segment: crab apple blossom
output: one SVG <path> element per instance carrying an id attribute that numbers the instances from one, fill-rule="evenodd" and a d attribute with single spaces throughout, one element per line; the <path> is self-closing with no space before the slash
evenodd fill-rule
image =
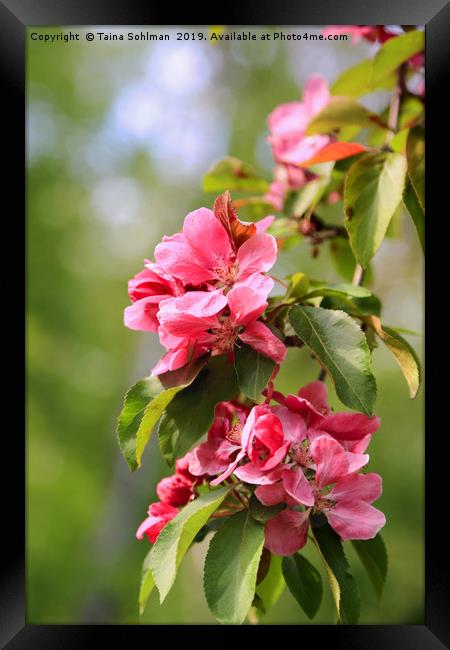
<path id="1" fill-rule="evenodd" d="M 136 533 L 137 540 L 142 540 L 145 534 L 151 543 L 155 543 L 156 540 L 159 534 L 166 524 L 174 518 L 179 512 L 178 508 L 163 502 L 157 502 L 150 505 L 148 511 L 148 516 L 139 527 Z"/>
<path id="2" fill-rule="evenodd" d="M 180 296 L 185 292 L 182 283 L 178 280 L 170 275 L 165 273 L 158 265 L 145 259 L 145 268 L 133 277 L 128 284 L 128 290 L 129 296 L 133 304 L 126 308 L 124 312 L 124 323 L 128 328 L 136 330 L 145 330 L 157 332 L 159 324 L 156 315 L 158 311 L 161 300 L 173 296 Z"/>
<path id="3" fill-rule="evenodd" d="M 238 404 L 222 402 L 215 407 L 215 416 L 214 421 L 207 435 L 207 440 L 199 445 L 192 451 L 189 464 L 189 470 L 192 475 L 197 476 L 207 475 L 212 476 L 220 474 L 226 470 L 230 464 L 230 460 L 241 448 L 241 438 L 242 428 L 247 418 L 249 409 Z"/>
<path id="4" fill-rule="evenodd" d="M 221 283 L 225 286 L 232 286 L 237 282 L 245 279 L 254 273 L 267 271 L 274 265 L 277 255 L 277 246 L 274 237 L 263 232 L 258 232 L 253 223 L 253 234 L 243 242 L 238 248 L 223 224 L 210 209 L 201 208 L 188 214 L 184 221 L 183 232 L 170 237 L 164 237 L 162 242 L 155 248 L 155 259 L 162 269 L 180 279 L 185 285 L 198 286 L 207 283 Z"/>
<path id="5" fill-rule="evenodd" d="M 267 307 L 267 297 L 273 286 L 273 279 L 255 272 L 243 282 L 236 284 L 226 295 L 222 289 L 190 292 L 179 298 L 167 299 L 161 302 L 158 314 L 160 341 L 169 351 L 152 371 L 154 375 L 183 366 L 190 350 L 194 350 L 195 357 L 209 351 L 214 355 L 232 352 L 234 345 L 242 341 L 277 362 L 281 362 L 286 354 L 285 346 L 259 318 Z"/>
<path id="6" fill-rule="evenodd" d="M 271 112 L 267 120 L 270 132 L 268 140 L 272 148 L 273 155 L 276 162 L 291 165 L 297 165 L 311 159 L 322 149 L 332 141 L 329 135 L 317 135 L 307 136 L 306 131 L 309 123 L 315 115 L 319 113 L 330 101 L 330 95 L 326 81 L 321 75 L 312 75 L 307 82 L 303 94 L 303 100 L 280 105 Z"/>
<path id="7" fill-rule="evenodd" d="M 267 299 L 274 283 L 265 273 L 276 263 L 277 245 L 275 238 L 265 232 L 272 222 L 274 217 L 268 216 L 256 223 L 247 223 L 240 220 L 228 192 L 216 198 L 213 210 L 201 208 L 190 213 L 185 218 L 182 232 L 165 238 L 155 249 L 156 263 L 146 261 L 146 268 L 129 281 L 129 294 L 133 304 L 125 309 L 125 324 L 133 329 L 145 329 L 158 332 L 161 343 L 168 351 L 153 369 L 152 374 L 157 375 L 183 367 L 190 361 L 206 353 L 214 355 L 233 352 L 233 346 L 241 341 L 279 363 L 286 355 L 285 346 L 260 319 L 268 304 Z"/>

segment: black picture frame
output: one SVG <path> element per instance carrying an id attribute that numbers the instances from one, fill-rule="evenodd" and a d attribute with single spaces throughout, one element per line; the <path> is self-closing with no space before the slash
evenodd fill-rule
<path id="1" fill-rule="evenodd" d="M 427 199 L 428 221 L 427 233 L 426 282 L 426 337 L 425 348 L 427 364 L 426 413 L 426 562 L 425 625 L 302 626 L 301 631 L 293 630 L 302 645 L 333 643 L 335 648 L 366 650 L 377 649 L 437 650 L 449 643 L 448 548 L 446 537 L 448 502 L 446 480 L 448 462 L 443 449 L 448 433 L 444 418 L 445 398 L 438 396 L 438 387 L 446 384 L 442 357 L 444 344 L 432 333 L 433 319 L 443 329 L 444 301 L 432 301 L 432 288 L 447 275 L 438 269 L 439 262 L 448 258 L 442 221 L 448 221 L 446 203 L 448 184 L 444 177 L 449 164 L 442 163 L 442 152 L 449 151 L 445 121 L 448 117 L 448 80 L 445 75 L 450 57 L 450 6 L 442 0 L 415 1 L 371 0 L 294 2 L 287 0 L 251 2 L 239 2 L 239 7 L 228 5 L 226 15 L 219 10 L 209 15 L 190 6 L 176 8 L 145 5 L 132 0 L 123 3 L 103 0 L 64 0 L 9 0 L 0 3 L 0 42 L 4 117 L 3 150 L 8 180 L 3 203 L 9 199 L 9 211 L 4 213 L 3 232 L 4 251 L 16 248 L 13 271 L 9 266 L 7 281 L 15 287 L 6 292 L 4 309 L 10 313 L 10 293 L 18 301 L 17 270 L 25 239 L 24 217 L 25 209 L 25 65 L 26 27 L 33 25 L 118 25 L 225 24 L 229 25 L 272 24 L 296 25 L 349 24 L 420 24 L 426 27 Z M 10 473 L 6 489 L 3 493 L 3 566 L 7 565 L 1 584 L 1 607 L 0 638 L 2 646 L 14 650 L 20 648 L 82 648 L 96 646 L 109 637 L 118 644 L 151 638 L 154 626 L 112 625 L 28 625 L 25 613 L 25 437 L 17 416 L 22 406 L 12 410 L 10 396 L 21 395 L 23 377 L 19 377 L 8 390 L 4 389 L 4 414 L 11 413 L 3 432 L 7 448 L 3 461 Z M 10 321 L 7 347 L 12 357 L 5 369 L 22 368 L 17 351 L 23 349 L 24 333 L 23 312 L 19 305 L 14 312 L 18 322 Z M 260 634 L 265 627 L 245 626 L 238 634 Z M 230 634 L 229 627 L 220 630 L 223 640 Z M 448 340 L 445 330 L 440 336 Z"/>

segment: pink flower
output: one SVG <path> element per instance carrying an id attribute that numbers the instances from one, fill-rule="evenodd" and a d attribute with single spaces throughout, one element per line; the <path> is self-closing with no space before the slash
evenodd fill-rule
<path id="1" fill-rule="evenodd" d="M 236 285 L 225 295 L 222 289 L 190 292 L 179 298 L 172 298 L 161 301 L 158 319 L 161 324 L 159 330 L 160 341 L 169 351 L 158 365 L 153 369 L 152 374 L 159 374 L 169 368 L 174 369 L 184 364 L 192 352 L 197 356 L 209 350 L 214 355 L 231 352 L 238 339 L 248 344 L 258 351 L 278 362 L 282 361 L 287 353 L 284 345 L 259 318 L 267 306 L 267 296 L 273 286 L 271 278 L 255 273 Z"/>
<path id="2" fill-rule="evenodd" d="M 385 515 L 370 504 L 381 496 L 381 478 L 376 474 L 360 474 L 356 473 L 368 462 L 369 457 L 365 454 L 359 454 L 346 451 L 337 441 L 326 435 L 317 438 L 310 444 L 308 469 L 313 467 L 315 472 L 311 484 L 307 479 L 302 468 L 294 465 L 289 468 L 285 466 L 281 473 L 281 479 L 273 483 L 259 486 L 254 492 L 257 497 L 266 507 L 285 502 L 289 508 L 302 504 L 307 507 L 302 513 L 288 508 L 266 523 L 265 533 L 266 537 L 265 545 L 271 551 L 280 555 L 288 555 L 302 548 L 306 542 L 309 516 L 312 510 L 325 514 L 331 527 L 344 539 L 369 539 L 374 537 L 385 524 Z"/>
<path id="3" fill-rule="evenodd" d="M 265 525 L 265 547 L 274 554 L 282 556 L 288 556 L 294 554 L 306 545 L 309 525 L 309 511 L 301 512 L 289 509 L 284 509 L 278 515 L 268 520 Z"/>
<path id="4" fill-rule="evenodd" d="M 165 237 L 155 250 L 156 261 L 164 271 L 178 278 L 186 285 L 198 286 L 204 283 L 221 283 L 226 286 L 232 286 L 235 282 L 244 280 L 254 273 L 268 271 L 274 264 L 277 254 L 276 240 L 270 235 L 257 231 L 253 223 L 254 234 L 248 238 L 236 249 L 225 227 L 212 211 L 206 208 L 201 208 L 188 214 L 185 219 L 182 232 L 172 237 Z"/>
<path id="5" fill-rule="evenodd" d="M 285 441 L 281 421 L 271 411 L 267 403 L 253 407 L 243 427 L 240 444 L 241 448 L 235 459 L 220 476 L 210 483 L 213 485 L 217 485 L 234 472 L 240 480 L 250 483 L 262 483 L 268 472 L 278 467 L 289 449 L 290 443 Z M 238 467 L 239 463 L 247 456 L 249 463 Z M 273 475 L 268 479 L 271 483 L 279 477 Z"/>
<path id="6" fill-rule="evenodd" d="M 156 488 L 157 495 L 160 501 L 175 507 L 185 505 L 191 498 L 193 494 L 193 484 L 191 480 L 180 474 L 174 474 L 174 475 L 164 478 L 159 482 Z"/>
<path id="7" fill-rule="evenodd" d="M 178 509 L 166 503 L 157 502 L 150 505 L 148 512 L 149 515 L 139 527 L 136 533 L 137 540 L 142 540 L 145 533 L 151 543 L 155 542 L 159 534 L 166 524 L 178 514 Z"/>
<path id="8" fill-rule="evenodd" d="M 328 135 L 320 135 L 306 136 L 307 127 L 312 118 L 326 106 L 331 98 L 325 79 L 319 75 L 312 75 L 306 85 L 303 95 L 303 101 L 284 104 L 277 107 L 268 117 L 268 123 L 270 134 L 268 140 L 272 147 L 272 151 L 276 162 L 296 165 L 312 158 L 324 147 L 332 141 Z"/>
<path id="9" fill-rule="evenodd" d="M 124 314 L 124 324 L 131 329 L 138 330 L 146 330 L 157 332 L 159 323 L 156 315 L 158 311 L 160 301 L 169 297 L 182 295 L 184 291 L 182 284 L 171 276 L 163 271 L 158 265 L 145 260 L 145 268 L 131 279 L 128 284 L 128 292 L 133 304 L 125 309 Z"/>
<path id="10" fill-rule="evenodd" d="M 248 409 L 229 403 L 220 403 L 216 406 L 214 423 L 208 432 L 207 441 L 197 446 L 192 452 L 189 468 L 190 472 L 196 476 L 204 475 L 215 476 L 225 471 L 230 464 L 232 458 L 241 448 L 241 437 L 242 427 L 247 417 Z"/>
<path id="11" fill-rule="evenodd" d="M 279 211 L 283 210 L 285 198 L 288 191 L 299 189 L 305 185 L 310 180 L 316 176 L 294 165 L 276 164 L 274 174 L 274 181 L 269 185 L 269 190 L 264 196 L 264 200 L 273 205 Z"/>
<path id="12" fill-rule="evenodd" d="M 297 413 L 303 417 L 308 427 L 307 437 L 312 441 L 319 436 L 328 435 L 338 441 L 348 451 L 363 453 L 368 445 L 372 435 L 380 427 L 380 418 L 376 416 L 369 417 L 362 413 L 353 413 L 349 412 L 339 413 L 331 413 L 327 402 L 327 389 L 325 383 L 320 381 L 315 381 L 300 389 L 298 395 L 289 395 L 284 399 L 283 406 L 293 413 Z"/>
<path id="13" fill-rule="evenodd" d="M 191 461 L 193 456 L 193 452 L 188 452 L 186 455 L 176 461 L 176 474 L 184 477 L 190 480 L 192 484 L 197 484 L 202 479 L 198 475 L 194 475 L 190 472 L 189 467 Z"/>
<path id="14" fill-rule="evenodd" d="M 343 540 L 352 539 L 364 540 L 373 538 L 386 523 L 385 515 L 370 504 L 381 496 L 382 488 L 382 478 L 377 474 L 371 473 L 369 474 L 354 474 L 338 481 L 335 487 L 328 494 L 324 500 L 328 500 L 329 505 L 323 507 L 329 523 Z"/>

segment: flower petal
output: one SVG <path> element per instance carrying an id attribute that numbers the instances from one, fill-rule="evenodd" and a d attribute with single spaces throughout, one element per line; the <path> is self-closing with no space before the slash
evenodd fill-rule
<path id="1" fill-rule="evenodd" d="M 271 133 L 274 138 L 288 138 L 302 135 L 307 126 L 310 117 L 308 111 L 302 102 L 290 102 L 277 106 L 269 115 L 267 121 Z"/>
<path id="2" fill-rule="evenodd" d="M 260 221 L 255 222 L 256 230 L 257 233 L 263 233 L 271 226 L 275 219 L 275 216 L 268 216 L 264 218 L 259 220 Z"/>
<path id="3" fill-rule="evenodd" d="M 214 315 L 221 311 L 227 304 L 227 297 L 223 295 L 223 291 L 220 289 L 209 291 L 190 291 L 182 296 L 175 299 L 175 307 L 182 315 L 187 314 L 201 318 L 209 317 Z"/>
<path id="4" fill-rule="evenodd" d="M 194 261 L 212 272 L 215 267 L 227 262 L 229 257 L 232 252 L 232 248 L 228 233 L 220 222 L 214 215 L 212 210 L 205 208 L 200 208 L 188 214 L 184 220 L 183 233 L 188 244 L 191 249 L 194 256 Z"/>
<path id="5" fill-rule="evenodd" d="M 259 321 L 255 321 L 248 324 L 243 332 L 239 335 L 240 339 L 251 346 L 259 352 L 265 355 L 279 363 L 283 361 L 287 353 L 286 348 L 282 342 L 278 339 L 266 325 Z"/>
<path id="6" fill-rule="evenodd" d="M 327 105 L 330 100 L 330 94 L 326 80 L 322 75 L 316 74 L 312 74 L 309 78 L 304 90 L 302 98 L 305 106 L 310 115 L 314 116 L 322 110 Z"/>
<path id="7" fill-rule="evenodd" d="M 369 456 L 364 454 L 354 454 L 350 452 L 346 452 L 338 442 L 329 436 L 320 436 L 311 441 L 310 451 L 316 465 L 316 472 L 315 479 L 318 486 L 323 487 L 334 483 L 345 476 L 356 471 L 365 465 L 369 461 Z"/>
<path id="8" fill-rule="evenodd" d="M 277 481 L 276 483 L 261 485 L 256 488 L 255 494 L 258 499 L 263 505 L 270 506 L 276 505 L 285 501 L 286 495 L 283 485 L 281 481 Z"/>
<path id="9" fill-rule="evenodd" d="M 344 541 L 350 539 L 359 540 L 372 539 L 386 523 L 386 517 L 382 512 L 364 501 L 348 500 L 350 501 L 340 501 L 331 509 L 327 513 L 328 522 Z"/>
<path id="10" fill-rule="evenodd" d="M 255 273 L 267 272 L 275 263 L 277 256 L 277 243 L 273 236 L 263 233 L 257 233 L 243 243 L 238 250 L 237 254 L 237 258 L 239 265 L 239 279 L 242 280 Z"/>
<path id="11" fill-rule="evenodd" d="M 301 388 L 298 392 L 298 396 L 308 401 L 319 414 L 325 415 L 329 412 L 328 399 L 328 391 L 325 382 L 318 380 L 316 380 Z"/>
<path id="12" fill-rule="evenodd" d="M 279 419 L 281 421 L 284 435 L 284 439 L 292 444 L 295 443 L 299 443 L 306 437 L 307 427 L 305 420 L 301 415 L 290 410 L 284 406 L 279 405 L 272 407 L 272 411 Z"/>
<path id="13" fill-rule="evenodd" d="M 181 280 L 186 284 L 193 284 L 195 285 L 214 278 L 214 274 L 199 263 L 194 257 L 191 249 L 184 239 L 166 237 L 155 247 L 155 258 L 159 265 L 166 273 L 170 273 Z"/>
<path id="14" fill-rule="evenodd" d="M 263 313 L 267 306 L 267 297 L 271 290 L 274 284 L 272 279 L 258 273 L 248 277 L 244 282 L 238 282 L 227 295 L 231 318 L 233 323 L 241 325 L 245 325 L 256 319 Z"/>
<path id="15" fill-rule="evenodd" d="M 157 313 L 159 309 L 159 303 L 161 299 L 161 296 L 151 296 L 137 300 L 131 305 L 125 308 L 124 313 L 124 325 L 133 330 L 152 331 L 157 333 L 158 325 Z M 165 295 L 163 298 L 167 298 Z"/>
<path id="16" fill-rule="evenodd" d="M 331 491 L 328 496 L 335 501 L 355 499 L 371 503 L 379 498 L 382 493 L 382 480 L 381 476 L 375 473 L 370 473 L 366 474 L 353 474 L 338 481 L 336 485 Z"/>
<path id="17" fill-rule="evenodd" d="M 277 555 L 284 556 L 291 555 L 301 549 L 306 543 L 309 524 L 309 511 L 303 512 L 299 512 L 294 510 L 286 509 L 267 521 L 265 527 L 265 546 L 268 550 Z"/>
<path id="18" fill-rule="evenodd" d="M 265 485 L 273 484 L 281 478 L 281 471 L 282 467 L 278 467 L 271 471 L 264 471 L 264 469 L 259 466 L 252 463 L 248 463 L 237 468 L 234 473 L 240 480 L 250 484 Z"/>
<path id="19" fill-rule="evenodd" d="M 320 424 L 320 429 L 329 433 L 338 440 L 359 440 L 369 434 L 371 434 L 378 430 L 380 426 L 380 418 L 376 416 L 369 417 L 362 413 L 341 412 L 343 413 L 331 413 L 324 418 Z"/>
<path id="20" fill-rule="evenodd" d="M 303 472 L 301 468 L 293 468 L 291 469 L 284 469 L 282 475 L 283 485 L 286 492 L 298 502 L 307 506 L 313 506 L 315 501 L 313 492 L 310 484 Z"/>

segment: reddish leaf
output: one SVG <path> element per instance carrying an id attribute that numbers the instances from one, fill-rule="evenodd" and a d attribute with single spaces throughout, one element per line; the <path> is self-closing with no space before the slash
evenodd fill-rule
<path id="1" fill-rule="evenodd" d="M 213 210 L 216 217 L 222 224 L 228 233 L 235 251 L 248 239 L 256 233 L 256 226 L 252 223 L 247 224 L 240 221 L 236 210 L 231 199 L 230 193 L 226 191 L 215 199 Z"/>
<path id="2" fill-rule="evenodd" d="M 366 148 L 362 145 L 358 143 L 337 142 L 325 146 L 314 156 L 306 161 L 297 164 L 298 167 L 309 167 L 309 166 L 321 163 L 340 160 L 357 154 L 366 151 Z"/>

